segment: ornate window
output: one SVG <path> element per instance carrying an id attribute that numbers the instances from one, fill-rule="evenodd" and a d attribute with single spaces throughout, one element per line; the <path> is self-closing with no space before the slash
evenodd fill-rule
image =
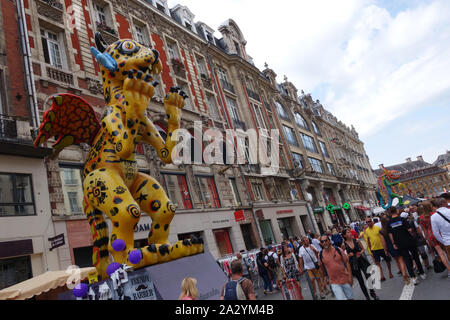
<path id="1" fill-rule="evenodd" d="M 305 134 L 302 134 L 302 141 L 304 145 L 305 148 L 310 151 L 316 153 L 318 153 L 318 151 L 315 143 L 313 138 Z"/>
<path id="2" fill-rule="evenodd" d="M 41 29 L 41 39 L 43 47 L 44 53 L 44 58 L 46 63 L 50 64 L 55 67 L 60 69 L 66 66 L 64 56 L 64 46 L 62 40 L 61 34 L 56 33 L 52 31 L 44 30 L 46 29 Z"/>
<path id="3" fill-rule="evenodd" d="M 311 165 L 314 171 L 322 173 L 324 173 L 324 170 L 322 161 L 314 158 L 309 157 L 311 158 L 308 158 Z"/>
<path id="4" fill-rule="evenodd" d="M 296 123 L 298 126 L 306 130 L 309 130 L 309 127 L 306 121 L 299 113 L 295 113 L 294 115 Z"/>
<path id="5" fill-rule="evenodd" d="M 298 147 L 299 145 L 293 129 L 289 127 L 283 125 L 286 136 L 286 137 L 290 145 Z"/>

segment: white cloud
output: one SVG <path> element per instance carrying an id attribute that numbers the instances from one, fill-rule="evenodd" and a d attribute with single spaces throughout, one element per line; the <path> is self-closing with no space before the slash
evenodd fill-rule
<path id="1" fill-rule="evenodd" d="M 240 27 L 247 41 L 247 51 L 254 59 L 256 65 L 262 69 L 265 61 L 279 76 L 279 82 L 285 74 L 300 90 L 311 91 L 325 87 L 321 99 L 324 106 L 334 113 L 341 120 L 348 125 L 353 124 L 364 139 L 391 125 L 402 116 L 418 110 L 422 112 L 434 102 L 444 98 L 449 99 L 450 81 L 450 0 L 437 0 L 425 2 L 398 2 L 398 7 L 407 4 L 414 4 L 392 16 L 387 9 L 379 7 L 375 0 L 350 0 L 346 1 L 326 0 L 307 1 L 289 0 L 279 2 L 264 0 L 257 1 L 247 0 L 184 0 L 180 3 L 187 5 L 196 16 L 196 21 L 200 20 L 215 28 L 228 18 L 233 18 Z M 177 1 L 169 1 L 172 6 Z M 220 32 L 215 35 L 220 38 Z"/>

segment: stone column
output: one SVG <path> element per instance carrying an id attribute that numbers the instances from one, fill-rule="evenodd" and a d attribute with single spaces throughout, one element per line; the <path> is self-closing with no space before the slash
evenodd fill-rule
<path id="1" fill-rule="evenodd" d="M 275 242 L 278 244 L 282 242 L 283 238 L 283 236 L 279 227 L 277 218 L 275 217 L 271 219 L 272 230 L 275 238 Z"/>
<path id="2" fill-rule="evenodd" d="M 350 217 L 352 221 L 360 220 L 359 219 L 359 217 L 354 208 L 352 204 L 350 210 Z M 352 199 L 351 192 L 350 188 L 352 188 L 348 185 L 347 184 L 344 188 L 344 191 L 347 198 L 350 199 L 350 202 L 353 202 L 351 201 Z"/>
<path id="3" fill-rule="evenodd" d="M 340 184 L 337 184 L 336 186 L 332 188 L 333 194 L 336 200 L 338 207 L 339 205 L 342 209 L 341 211 L 342 211 L 346 224 L 348 224 L 351 222 L 345 210 L 346 209 L 343 209 L 343 205 L 344 203 L 339 194 L 339 191 L 341 187 Z"/>
<path id="4" fill-rule="evenodd" d="M 326 208 L 327 205 L 323 197 L 324 187 L 324 183 L 322 182 L 320 182 L 318 190 L 315 188 L 314 188 L 318 197 L 320 205 Z M 330 213 L 325 209 L 324 213 L 322 214 L 324 218 L 326 226 L 324 227 L 331 227 L 333 224 L 332 220 L 330 216 Z"/>
<path id="5" fill-rule="evenodd" d="M 301 189 L 301 193 L 302 192 L 306 202 L 306 205 L 310 223 L 312 223 L 312 226 L 315 231 L 315 233 L 320 233 L 320 232 L 313 209 L 311 203 L 307 197 L 307 190 L 310 185 L 310 184 L 309 180 L 305 179 L 300 185 Z"/>

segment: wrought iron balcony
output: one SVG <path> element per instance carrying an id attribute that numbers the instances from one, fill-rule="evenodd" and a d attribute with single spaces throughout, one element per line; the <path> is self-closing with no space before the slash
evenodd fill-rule
<path id="1" fill-rule="evenodd" d="M 221 83 L 224 90 L 226 90 L 235 94 L 235 90 L 233 85 L 224 80 L 221 80 Z"/>
<path id="2" fill-rule="evenodd" d="M 63 23 L 64 6 L 63 5 L 59 0 L 39 0 L 37 1 L 36 2 L 37 6 L 37 10 L 39 14 L 55 21 L 59 23 Z"/>

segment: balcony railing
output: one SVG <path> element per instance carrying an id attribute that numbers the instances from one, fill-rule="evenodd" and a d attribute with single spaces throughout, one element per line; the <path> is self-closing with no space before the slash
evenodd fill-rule
<path id="1" fill-rule="evenodd" d="M 47 67 L 47 76 L 52 79 L 58 81 L 71 85 L 73 85 L 74 84 L 73 79 L 73 75 L 65 72 L 61 70 L 49 67 Z"/>
<path id="2" fill-rule="evenodd" d="M 233 85 L 224 80 L 221 80 L 221 82 L 223 89 L 228 91 L 234 94 L 235 94 L 235 90 Z"/>
<path id="3" fill-rule="evenodd" d="M 113 43 L 120 39 L 119 38 L 116 30 L 115 30 L 111 27 L 107 25 L 102 22 L 96 21 L 97 29 L 101 34 L 104 39 L 107 43 Z"/>
<path id="4" fill-rule="evenodd" d="M 60 10 L 63 10 L 63 5 L 60 1 L 56 0 L 39 0 L 46 3 L 47 4 Z"/>
<path id="5" fill-rule="evenodd" d="M 207 76 L 207 75 L 202 73 L 201 76 L 202 81 L 205 88 L 208 89 L 212 91 L 213 87 L 212 89 L 212 79 Z"/>
<path id="6" fill-rule="evenodd" d="M 0 115 L 0 138 L 16 139 L 18 135 L 17 132 L 17 127 L 16 120 L 14 117 L 6 115 Z"/>
<path id="7" fill-rule="evenodd" d="M 36 1 L 37 6 L 37 10 L 39 14 L 55 21 L 59 23 L 63 23 L 64 6 L 63 5 L 60 1 L 56 0 L 38 0 L 40 1 Z"/>
<path id="8" fill-rule="evenodd" d="M 255 99 L 255 100 L 259 101 L 259 95 L 255 92 L 248 88 L 246 88 L 248 96 L 251 98 Z"/>

